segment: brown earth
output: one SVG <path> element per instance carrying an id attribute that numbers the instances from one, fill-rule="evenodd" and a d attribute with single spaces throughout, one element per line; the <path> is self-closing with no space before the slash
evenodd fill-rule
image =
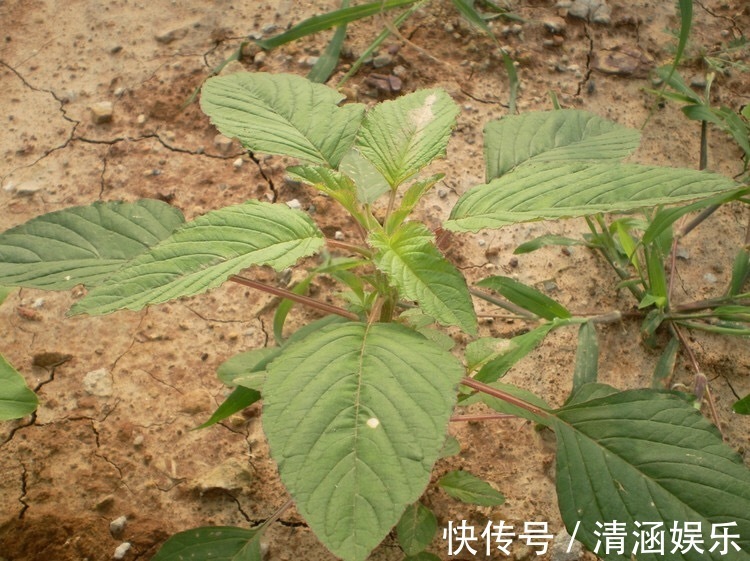
<path id="1" fill-rule="evenodd" d="M 137 312 L 122 312 L 106 317 L 64 317 L 81 292 L 51 293 L 25 289 L 10 295 L 0 310 L 3 334 L 0 350 L 37 391 L 41 404 L 35 416 L 0 426 L 0 557 L 9 560 L 107 560 L 125 540 L 133 545 L 124 559 L 149 559 L 171 533 L 202 525 L 249 525 L 266 519 L 288 499 L 268 453 L 256 407 L 208 430 L 193 431 L 228 394 L 215 377 L 216 367 L 233 354 L 271 342 L 272 297 L 230 284 L 210 293 Z M 4 230 L 43 213 L 98 200 L 161 198 L 181 209 L 188 218 L 250 198 L 301 201 L 330 235 L 339 230 L 348 237 L 351 225 L 324 198 L 284 180 L 284 158 L 249 159 L 236 144 L 224 149 L 214 142 L 216 131 L 195 104 L 179 109 L 191 93 L 251 33 L 269 36 L 310 15 L 335 8 L 338 2 L 177 2 L 1 0 L 0 99 L 5 126 L 0 138 L 0 229 Z M 547 0 L 511 4 L 525 23 L 493 22 L 496 35 L 517 62 L 520 80 L 519 111 L 551 109 L 551 91 L 563 106 L 586 109 L 626 125 L 643 128 L 643 142 L 634 162 L 697 167 L 700 129 L 671 105 L 661 106 L 649 92 L 649 70 L 671 59 L 679 26 L 672 2 L 610 0 L 611 22 L 605 25 L 573 18 Z M 401 31 L 409 43 L 393 39 L 380 50 L 392 58 L 384 68 L 365 67 L 347 86 L 348 95 L 372 104 L 380 94 L 367 81 L 372 74 L 400 73 L 405 91 L 438 86 L 446 89 L 463 108 L 446 161 L 435 166 L 448 174 L 445 182 L 426 199 L 421 211 L 430 226 L 437 226 L 463 191 L 482 182 L 481 131 L 486 121 L 507 114 L 508 84 L 496 46 L 458 17 L 449 2 L 431 1 Z M 489 480 L 508 497 L 505 504 L 495 508 L 460 505 L 432 486 L 423 500 L 437 513 L 441 528 L 464 519 L 482 529 L 487 521 L 546 521 L 555 535 L 562 530 L 554 489 L 554 441 L 523 420 L 452 424 L 463 453 L 438 463 L 434 476 L 459 467 Z M 585 249 L 550 248 L 515 258 L 514 247 L 545 233 L 580 235 L 586 224 L 572 221 L 523 225 L 473 236 L 454 236 L 448 254 L 473 281 L 494 274 L 507 274 L 544 289 L 578 314 L 634 309 L 629 294 L 615 289 L 615 274 Z M 679 301 L 721 294 L 731 274 L 732 259 L 746 232 L 747 208 L 728 205 L 686 240 L 674 296 Z M 750 346 L 744 341 L 695 333 L 689 342 L 709 380 L 725 439 L 750 462 L 749 422 L 731 413 L 731 403 L 750 392 Z M 621 389 L 648 386 L 659 352 L 640 344 L 639 321 L 625 321 L 600 328 L 600 379 Z M 722 53 L 728 41 L 750 30 L 750 10 L 742 0 L 696 2 L 695 25 L 683 73 L 691 80 L 704 76 L 700 55 Z M 507 376 L 558 406 L 570 390 L 576 343 L 574 330 L 560 330 Z M 332 559 L 292 508 L 267 532 L 268 560 Z M 323 50 L 326 34 L 272 52 L 243 58 L 246 69 L 305 74 L 307 59 Z M 750 75 L 736 66 L 716 76 L 714 102 L 736 109 L 750 101 Z M 709 168 L 733 176 L 741 169 L 740 150 L 722 134 L 711 132 Z M 481 306 L 483 334 L 506 337 L 522 332 L 528 325 Z M 359 54 L 383 27 L 378 18 L 350 26 L 347 50 Z M 95 124 L 90 107 L 105 100 L 114 103 L 112 122 Z M 372 559 L 401 559 L 402 555 L 392 535 L 373 553 Z M 691 388 L 694 376 L 687 358 L 679 357 L 675 381 Z M 109 522 L 126 515 L 125 529 L 113 538 Z M 521 543 L 515 543 L 515 560 L 536 558 Z M 291 321 L 299 326 L 313 317 L 295 307 Z M 447 545 L 438 535 L 431 550 L 447 559 Z M 280 282 L 271 272 L 259 271 L 262 280 Z M 330 284 L 321 283 L 318 295 L 330 292 Z"/>

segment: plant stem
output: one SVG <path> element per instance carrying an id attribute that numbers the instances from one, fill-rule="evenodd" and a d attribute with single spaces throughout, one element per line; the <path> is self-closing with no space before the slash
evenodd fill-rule
<path id="1" fill-rule="evenodd" d="M 521 399 L 506 392 L 469 377 L 464 377 L 461 381 L 462 384 L 476 390 L 526 410 L 538 416 L 545 418 L 550 418 L 553 416 L 548 412 Z"/>
<path id="2" fill-rule="evenodd" d="M 469 288 L 469 292 L 475 296 L 520 316 L 526 320 L 536 321 L 539 319 L 536 315 L 509 301 L 499 299 L 483 291 L 473 288 Z"/>
<path id="3" fill-rule="evenodd" d="M 359 254 L 368 259 L 372 258 L 372 252 L 366 248 L 353 244 L 337 240 L 331 239 L 326 239 L 326 244 L 331 248 L 339 249 L 350 252 Z"/>
<path id="4" fill-rule="evenodd" d="M 236 275 L 231 275 L 228 280 L 258 290 L 314 308 L 324 312 L 337 315 L 355 321 L 360 319 L 358 315 L 345 309 L 322 302 L 306 296 L 297 294 L 289 290 L 273 286 Z"/>
<path id="5" fill-rule="evenodd" d="M 290 498 L 265 521 L 261 525 L 258 529 L 262 531 L 279 519 L 282 514 L 293 504 L 293 500 L 294 499 Z"/>
<path id="6" fill-rule="evenodd" d="M 494 413 L 496 414 L 474 415 L 455 415 L 450 418 L 450 422 L 473 422 L 477 421 L 500 420 L 515 418 L 517 418 L 515 415 L 502 413 Z"/>

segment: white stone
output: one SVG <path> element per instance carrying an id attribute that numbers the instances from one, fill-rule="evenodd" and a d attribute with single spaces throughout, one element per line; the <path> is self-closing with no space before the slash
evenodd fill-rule
<path id="1" fill-rule="evenodd" d="M 301 209 L 301 204 L 299 200 L 295 198 L 290 200 L 286 202 L 287 206 L 292 209 L 297 209 L 297 210 Z"/>
<path id="2" fill-rule="evenodd" d="M 233 167 L 236 169 L 240 169 L 242 166 L 244 162 L 243 158 L 242 157 L 238 157 L 233 163 Z"/>
<path id="3" fill-rule="evenodd" d="M 117 560 L 122 560 L 130 549 L 132 545 L 128 542 L 123 542 L 116 548 L 114 553 L 113 558 Z"/>
<path id="4" fill-rule="evenodd" d="M 89 108 L 92 115 L 92 120 L 94 124 L 104 124 L 112 121 L 113 115 L 113 104 L 109 101 L 100 101 L 92 104 Z"/>

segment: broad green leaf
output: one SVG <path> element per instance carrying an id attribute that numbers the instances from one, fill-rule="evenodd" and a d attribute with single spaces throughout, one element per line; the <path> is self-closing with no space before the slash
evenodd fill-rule
<path id="1" fill-rule="evenodd" d="M 151 561 L 209 560 L 214 561 L 261 561 L 263 557 L 260 549 L 259 530 L 245 529 L 236 527 L 214 526 L 197 528 L 175 534 L 166 541 Z"/>
<path id="2" fill-rule="evenodd" d="M 71 313 L 105 314 L 120 309 L 138 310 L 148 305 L 204 292 L 220 285 L 231 275 L 253 265 L 269 265 L 280 271 L 294 264 L 298 259 L 313 254 L 321 248 L 324 242 L 322 233 L 306 214 L 283 205 L 252 201 L 210 212 L 186 224 L 145 254 L 134 259 L 72 307 Z"/>
<path id="3" fill-rule="evenodd" d="M 412 556 L 408 556 L 403 559 L 403 561 L 441 561 L 441 557 L 429 552 L 423 551 Z"/>
<path id="4" fill-rule="evenodd" d="M 485 481 L 465 471 L 455 470 L 447 473 L 438 481 L 438 485 L 444 489 L 451 497 L 466 503 L 484 506 L 497 506 L 503 504 L 505 500 L 504 496 Z"/>
<path id="5" fill-rule="evenodd" d="M 484 130 L 486 177 L 488 182 L 507 173 L 514 168 L 526 162 L 550 162 L 569 163 L 576 160 L 611 162 L 619 161 L 631 154 L 638 147 L 640 135 L 638 131 L 624 127 L 593 114 L 579 110 L 565 109 L 561 110 L 512 115 L 487 123 Z"/>
<path id="6" fill-rule="evenodd" d="M 523 254 L 532 252 L 547 246 L 571 246 L 580 245 L 589 247 L 593 246 L 585 241 L 553 235 L 545 235 L 534 239 L 519 246 L 514 250 L 514 254 Z"/>
<path id="7" fill-rule="evenodd" d="M 459 111 L 458 107 L 445 91 L 438 89 L 417 91 L 394 100 L 382 102 L 369 111 L 362 123 L 356 142 L 358 149 L 380 172 L 393 189 L 414 175 L 436 158 L 444 155 Z"/>
<path id="8" fill-rule="evenodd" d="M 369 242 L 378 252 L 375 257 L 375 263 L 388 277 L 404 298 L 417 301 L 423 311 L 432 316 L 439 322 L 445 325 L 456 325 L 473 335 L 476 331 L 476 319 L 471 298 L 463 276 L 451 263 L 446 260 L 432 242 L 432 234 L 421 223 L 409 222 L 390 237 L 382 232 L 372 232 Z"/>
<path id="9" fill-rule="evenodd" d="M 53 290 L 67 290 L 79 284 L 96 286 L 126 263 L 167 237 L 185 221 L 180 210 L 160 201 L 146 199 L 134 203 L 116 202 L 96 202 L 91 205 L 69 208 L 40 216 L 0 234 L 0 285 L 20 286 Z"/>
<path id="10" fill-rule="evenodd" d="M 296 75 L 259 73 L 238 73 L 230 75 L 211 78 L 204 84 L 201 96 L 201 108 L 210 117 L 213 124 L 226 136 L 238 138 L 247 149 L 268 154 L 285 155 L 336 168 L 344 154 L 350 149 L 364 113 L 364 106 L 357 104 L 337 105 L 344 99 L 343 95 L 324 85 L 316 84 Z"/>
<path id="11" fill-rule="evenodd" d="M 598 374 L 599 347 L 595 323 L 588 321 L 580 325 L 579 329 L 572 389 L 571 396 L 578 392 L 583 385 L 590 383 L 596 382 Z"/>
<path id="12" fill-rule="evenodd" d="M 429 482 L 432 466 L 440 454 L 447 426 L 455 401 L 456 387 L 464 371 L 455 358 L 409 328 L 395 324 L 368 324 L 348 322 L 323 328 L 284 348 L 282 355 L 270 365 L 264 389 L 263 421 L 272 456 L 278 464 L 281 478 L 294 499 L 299 511 L 319 538 L 335 555 L 348 561 L 363 560 L 399 520 L 406 507 L 417 500 Z"/>
<path id="13" fill-rule="evenodd" d="M 572 315 L 564 306 L 535 289 L 508 277 L 500 276 L 493 276 L 482 280 L 477 285 L 494 290 L 515 304 L 542 318 L 550 320 L 557 318 L 568 318 Z"/>
<path id="14" fill-rule="evenodd" d="M 510 339 L 509 343 L 505 351 L 499 356 L 486 363 L 475 377 L 479 381 L 487 383 L 494 382 L 506 374 L 509 369 L 530 352 L 539 345 L 549 332 L 555 328 L 565 324 L 564 322 L 553 321 L 544 324 L 528 332 Z"/>
<path id="15" fill-rule="evenodd" d="M 737 188 L 737 184 L 730 179 L 716 174 L 685 169 L 646 166 L 627 164 L 574 162 L 570 163 L 545 163 L 524 165 L 501 177 L 471 189 L 459 199 L 444 227 L 454 231 L 476 231 L 486 228 L 496 228 L 510 224 L 537 220 L 567 218 L 602 213 L 623 212 L 666 204 L 673 204 L 709 196 Z"/>
<path id="16" fill-rule="evenodd" d="M 734 403 L 733 407 L 733 411 L 736 413 L 746 415 L 750 415 L 750 393 L 743 398 Z"/>
<path id="17" fill-rule="evenodd" d="M 259 391 L 240 386 L 234 389 L 231 393 L 214 412 L 208 420 L 196 427 L 198 429 L 206 428 L 215 424 L 246 408 L 261 399 L 261 395 Z"/>
<path id="18" fill-rule="evenodd" d="M 21 418 L 31 413 L 37 408 L 38 402 L 37 397 L 33 391 L 29 389 L 22 375 L 12 367 L 2 355 L 0 355 L 0 421 Z"/>
<path id="19" fill-rule="evenodd" d="M 345 24 L 367 17 L 379 14 L 392 9 L 414 4 L 418 0 L 377 0 L 377 1 L 332 11 L 321 15 L 312 17 L 300 23 L 283 33 L 268 39 L 257 41 L 258 45 L 267 50 L 274 48 L 312 34 Z"/>
<path id="20" fill-rule="evenodd" d="M 434 537 L 437 530 L 437 519 L 435 515 L 431 510 L 420 503 L 416 502 L 408 507 L 404 512 L 396 527 L 399 544 L 406 555 L 416 555 L 430 545 Z"/>
<path id="21" fill-rule="evenodd" d="M 720 433 L 689 403 L 674 394 L 644 390 L 632 390 L 568 406 L 558 411 L 554 428 L 557 434 L 557 489 L 560 511 L 569 532 L 580 522 L 576 538 L 594 551 L 598 538 L 593 532 L 601 530 L 595 524 L 616 521 L 626 524 L 625 553 L 604 555 L 605 560 L 630 560 L 636 541 L 632 533 L 638 529 L 635 523 L 662 522 L 668 547 L 664 554 L 637 552 L 638 561 L 687 561 L 731 559 L 737 561 L 750 560 L 750 472 L 736 453 L 723 443 Z M 675 522 L 681 527 L 686 522 L 700 523 L 706 552 L 670 552 L 669 532 Z M 741 536 L 735 540 L 741 552 L 730 546 L 728 558 L 720 553 L 720 548 L 710 553 L 712 524 L 736 522 L 729 532 Z"/>
<path id="22" fill-rule="evenodd" d="M 572 394 L 565 404 L 566 407 L 575 405 L 595 399 L 607 397 L 619 392 L 616 388 L 606 384 L 596 382 L 585 384 Z"/>
<path id="23" fill-rule="evenodd" d="M 375 167 L 372 163 L 361 155 L 358 150 L 352 148 L 343 158 L 339 166 L 339 170 L 345 174 L 353 181 L 356 186 L 356 190 L 357 200 L 363 204 L 370 204 L 377 200 L 381 195 L 389 191 L 390 187 L 384 177 Z"/>

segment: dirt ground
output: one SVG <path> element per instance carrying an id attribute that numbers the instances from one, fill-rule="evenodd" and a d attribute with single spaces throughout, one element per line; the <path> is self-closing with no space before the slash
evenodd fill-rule
<path id="1" fill-rule="evenodd" d="M 145 310 L 102 317 L 64 317 L 81 292 L 51 293 L 25 289 L 11 294 L 0 309 L 0 352 L 22 373 L 41 399 L 33 417 L 0 425 L 0 560 L 109 560 L 123 542 L 132 544 L 123 559 L 150 559 L 170 534 L 202 525 L 251 525 L 267 519 L 288 498 L 269 459 L 257 407 L 208 430 L 195 431 L 228 393 L 215 376 L 216 367 L 233 354 L 269 343 L 272 297 L 229 284 L 210 293 Z M 188 218 L 250 198 L 302 202 L 330 235 L 339 230 L 347 237 L 351 225 L 327 200 L 284 179 L 285 160 L 275 157 L 251 159 L 235 144 L 224 146 L 196 104 L 179 109 L 212 68 L 237 49 L 246 36 L 270 36 L 309 16 L 335 8 L 339 2 L 197 1 L 0 0 L 0 114 L 5 124 L 0 137 L 0 231 L 43 213 L 100 200 L 159 198 L 179 207 Z M 643 127 L 643 144 L 633 161 L 697 168 L 700 130 L 672 105 L 660 106 L 650 92 L 649 70 L 671 60 L 678 26 L 673 2 L 609 0 L 611 20 L 597 23 L 575 18 L 550 0 L 509 3 L 524 22 L 493 21 L 494 32 L 519 65 L 519 110 L 552 109 L 551 91 L 563 106 L 586 109 L 630 127 Z M 446 161 L 435 166 L 449 175 L 420 210 L 432 226 L 438 226 L 462 192 L 483 180 L 481 127 L 489 120 L 508 114 L 508 82 L 496 46 L 461 19 L 449 2 L 436 0 L 423 7 L 401 30 L 409 44 L 393 38 L 380 50 L 382 67 L 367 66 L 347 84 L 347 94 L 369 104 L 385 96 L 374 88 L 372 74 L 398 74 L 405 92 L 436 85 L 448 91 L 463 109 Z M 482 529 L 490 519 L 522 527 L 524 521 L 546 521 L 555 535 L 563 529 L 554 494 L 554 438 L 522 420 L 452 424 L 463 453 L 438 462 L 434 477 L 460 467 L 489 480 L 508 497 L 505 504 L 496 508 L 463 506 L 431 486 L 423 500 L 436 512 L 441 528 L 464 519 Z M 513 248 L 544 233 L 577 235 L 585 230 L 582 221 L 531 224 L 475 235 L 455 235 L 447 255 L 474 281 L 492 274 L 510 275 L 544 289 L 578 314 L 632 309 L 635 304 L 603 262 L 583 248 L 551 248 L 514 258 Z M 720 294 L 730 278 L 733 255 L 745 236 L 747 208 L 725 207 L 685 241 L 675 296 L 678 301 Z M 750 346 L 747 341 L 692 334 L 690 342 L 712 390 L 726 440 L 750 462 L 749 421 L 731 413 L 731 403 L 750 392 Z M 698 85 L 706 72 L 699 55 L 720 53 L 731 39 L 750 34 L 750 7 L 742 0 L 695 2 L 695 25 L 683 74 Z M 600 379 L 623 389 L 648 386 L 659 351 L 640 344 L 639 323 L 625 321 L 600 328 Z M 560 330 L 507 376 L 558 406 L 569 393 L 576 347 L 575 330 Z M 292 508 L 267 533 L 269 561 L 333 559 Z M 304 74 L 330 35 L 324 34 L 269 53 L 248 52 L 239 64 L 250 70 Z M 714 102 L 736 109 L 750 102 L 750 73 L 734 68 L 715 77 Z M 713 130 L 709 142 L 709 168 L 732 176 L 741 171 L 740 150 L 722 134 Z M 509 337 L 529 327 L 481 305 L 482 334 Z M 345 48 L 350 56 L 359 54 L 383 27 L 378 18 L 350 26 Z M 371 556 L 378 560 L 403 558 L 392 535 Z M 96 123 L 90 108 L 101 101 L 113 103 L 112 122 Z M 685 356 L 678 359 L 676 381 L 692 388 L 693 375 Z M 515 543 L 515 560 L 547 559 Z M 430 550 L 447 559 L 447 544 L 438 536 Z M 295 308 L 291 321 L 301 325 L 310 317 Z M 111 521 L 126 516 L 125 528 L 111 533 Z M 263 280 L 283 282 L 267 271 L 258 271 Z M 331 83 L 344 73 L 348 58 Z"/>

